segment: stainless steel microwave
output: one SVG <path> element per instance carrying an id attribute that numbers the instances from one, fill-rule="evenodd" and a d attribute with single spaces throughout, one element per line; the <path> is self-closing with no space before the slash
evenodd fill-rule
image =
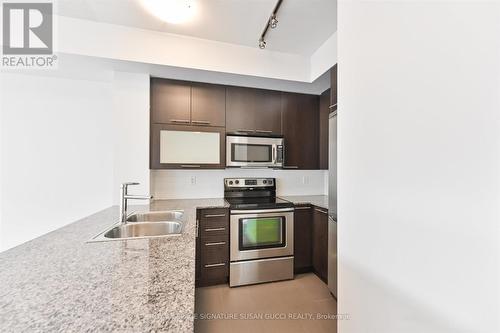
<path id="1" fill-rule="evenodd" d="M 226 140 L 226 167 L 262 167 L 279 168 L 283 167 L 284 153 L 283 138 L 281 137 L 244 136 L 234 135 L 227 135 Z"/>

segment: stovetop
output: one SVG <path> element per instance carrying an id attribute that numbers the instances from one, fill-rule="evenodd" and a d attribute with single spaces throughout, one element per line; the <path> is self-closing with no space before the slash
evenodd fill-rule
<path id="1" fill-rule="evenodd" d="M 231 209 L 243 210 L 247 209 L 248 210 L 274 209 L 295 207 L 293 203 L 276 197 L 276 178 L 224 178 L 224 195 L 229 204 Z"/>
<path id="2" fill-rule="evenodd" d="M 231 209 L 245 210 L 256 209 L 270 209 L 289 208 L 294 207 L 294 203 L 275 197 L 270 197 L 238 198 L 229 198 L 227 197 L 225 198 L 230 205 Z"/>

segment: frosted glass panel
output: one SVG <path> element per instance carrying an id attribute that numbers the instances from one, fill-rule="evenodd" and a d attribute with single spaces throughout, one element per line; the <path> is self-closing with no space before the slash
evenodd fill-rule
<path id="1" fill-rule="evenodd" d="M 160 163 L 189 164 L 220 164 L 220 133 L 216 132 L 200 132 L 180 131 L 162 130 L 160 133 Z"/>

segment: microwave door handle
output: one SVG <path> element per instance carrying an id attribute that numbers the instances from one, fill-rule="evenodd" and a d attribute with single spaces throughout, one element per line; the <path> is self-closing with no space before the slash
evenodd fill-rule
<path id="1" fill-rule="evenodd" d="M 276 157 L 277 159 L 276 155 L 277 147 L 278 146 L 274 145 L 272 147 L 272 163 L 275 164 L 276 164 Z"/>

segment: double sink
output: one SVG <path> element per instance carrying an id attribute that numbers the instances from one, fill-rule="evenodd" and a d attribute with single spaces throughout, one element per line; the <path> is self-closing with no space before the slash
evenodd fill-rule
<path id="1" fill-rule="evenodd" d="M 125 240 L 143 238 L 147 238 L 171 236 L 181 236 L 185 222 L 184 215 L 184 211 L 180 210 L 173 210 L 171 211 L 156 211 L 133 213 L 126 218 L 126 223 L 119 223 L 112 226 L 90 240 L 89 242 L 119 240 Z"/>

